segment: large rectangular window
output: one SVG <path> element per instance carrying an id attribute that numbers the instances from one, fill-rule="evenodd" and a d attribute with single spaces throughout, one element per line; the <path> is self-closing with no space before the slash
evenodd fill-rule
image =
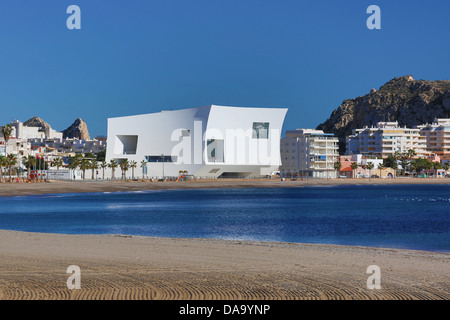
<path id="1" fill-rule="evenodd" d="M 207 154 L 208 162 L 218 162 L 223 163 L 224 161 L 224 140 L 211 139 L 207 139 Z"/>
<path id="2" fill-rule="evenodd" d="M 177 162 L 177 156 L 165 155 L 160 155 L 158 156 L 145 156 L 145 161 L 150 162 Z"/>
<path id="3" fill-rule="evenodd" d="M 117 135 L 116 138 L 114 150 L 114 154 L 124 154 L 122 155 L 131 154 L 136 154 L 137 144 L 138 140 L 138 136 L 136 135 Z"/>
<path id="4" fill-rule="evenodd" d="M 253 123 L 252 138 L 257 139 L 268 139 L 269 131 L 269 123 L 267 122 L 255 122 Z"/>

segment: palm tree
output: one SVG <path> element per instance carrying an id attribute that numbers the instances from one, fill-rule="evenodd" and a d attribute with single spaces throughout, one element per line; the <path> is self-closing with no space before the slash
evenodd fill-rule
<path id="1" fill-rule="evenodd" d="M 334 161 L 334 168 L 336 171 L 336 178 L 339 177 L 339 171 L 341 170 L 342 164 L 340 161 L 336 161 L 335 163 Z"/>
<path id="2" fill-rule="evenodd" d="M 93 181 L 94 179 L 94 171 L 98 169 L 98 163 L 96 159 L 91 159 L 89 165 L 89 166 L 92 171 L 92 175 L 91 177 Z"/>
<path id="3" fill-rule="evenodd" d="M 76 157 L 71 157 L 69 161 L 68 168 L 73 170 L 77 169 L 80 163 L 81 159 L 81 157 L 79 156 L 74 156 Z"/>
<path id="4" fill-rule="evenodd" d="M 106 161 L 103 160 L 100 164 L 100 166 L 102 169 L 102 178 L 104 181 L 105 177 L 105 168 L 109 167 L 108 166 L 108 163 L 107 165 Z"/>
<path id="5" fill-rule="evenodd" d="M 123 160 L 120 164 L 120 167 L 122 171 L 122 179 L 126 178 L 126 171 L 129 169 L 130 165 L 127 159 Z"/>
<path id="6" fill-rule="evenodd" d="M 112 159 L 108 165 L 112 170 L 112 179 L 115 179 L 115 170 L 118 166 L 118 164 L 116 160 Z"/>
<path id="7" fill-rule="evenodd" d="M 13 128 L 11 124 L 5 124 L 7 125 L 3 125 L 1 129 L 1 132 L 5 141 L 5 154 L 7 158 L 7 146 L 8 142 L 13 130 Z M 5 168 L 7 165 L 8 164 L 5 164 Z M 6 162 L 8 161 L 6 160 L 5 160 Z"/>
<path id="8" fill-rule="evenodd" d="M 3 168 L 7 166 L 7 158 L 5 156 L 1 155 L 0 156 L 0 183 L 2 182 L 3 178 Z"/>
<path id="9" fill-rule="evenodd" d="M 381 179 L 382 175 L 382 171 L 385 167 L 386 166 L 382 163 L 379 163 L 378 166 L 378 168 L 380 172 L 379 176 Z"/>
<path id="10" fill-rule="evenodd" d="M 445 162 L 443 165 L 443 169 L 446 171 L 448 171 L 450 166 L 448 162 Z"/>
<path id="11" fill-rule="evenodd" d="M 6 146 L 12 133 L 13 129 L 12 125 L 10 124 L 5 124 L 7 125 L 3 125 L 1 129 L 1 132 L 4 138 L 5 142 L 5 154 L 6 152 Z"/>
<path id="12" fill-rule="evenodd" d="M 132 160 L 129 164 L 129 168 L 130 166 L 132 170 L 132 180 L 134 180 L 134 170 L 137 166 L 137 162 L 133 160 L 133 162 Z"/>
<path id="13" fill-rule="evenodd" d="M 64 162 L 62 158 L 58 157 L 59 158 L 54 159 L 52 163 L 52 165 L 57 167 L 57 173 L 59 173 L 59 168 L 63 166 L 64 164 Z M 58 177 L 58 174 L 57 175 Z"/>
<path id="14" fill-rule="evenodd" d="M 374 167 L 374 163 L 372 162 L 368 162 L 366 166 L 366 167 L 369 171 L 369 180 L 371 176 L 371 171 Z"/>
<path id="15" fill-rule="evenodd" d="M 143 169 L 147 164 L 148 163 L 144 160 L 143 159 L 140 163 L 140 166 L 142 170 L 142 178 L 144 181 L 144 169 Z"/>
<path id="16" fill-rule="evenodd" d="M 7 165 L 9 168 L 9 182 L 12 182 L 12 167 L 16 165 L 17 163 L 17 159 L 16 155 L 12 154 L 10 154 L 6 156 L 7 161 Z"/>
<path id="17" fill-rule="evenodd" d="M 358 163 L 356 162 L 352 162 L 350 166 L 352 170 L 352 175 L 354 179 L 355 177 L 355 170 L 358 169 Z"/>
<path id="18" fill-rule="evenodd" d="M 395 151 L 393 155 L 393 158 L 396 164 L 396 168 L 392 168 L 396 170 L 396 177 L 398 174 L 398 160 L 401 160 L 402 156 L 402 155 L 399 151 Z"/>
<path id="19" fill-rule="evenodd" d="M 36 158 L 34 156 L 30 155 L 26 156 L 28 157 L 23 157 L 22 160 L 23 165 L 27 168 L 27 180 L 30 180 L 31 178 L 31 167 L 32 169 L 34 165 L 35 167 L 36 162 Z"/>
<path id="20" fill-rule="evenodd" d="M 52 165 L 57 167 L 57 170 L 64 165 L 64 162 L 62 158 L 59 157 L 57 158 L 52 161 Z"/>
<path id="21" fill-rule="evenodd" d="M 83 176 L 83 180 L 85 180 L 85 173 L 87 169 L 90 169 L 91 165 L 90 160 L 86 159 L 82 159 L 79 163 L 79 167 L 81 171 L 82 169 Z"/>
<path id="22" fill-rule="evenodd" d="M 436 161 L 437 162 L 433 162 L 433 167 L 435 171 L 435 175 L 436 179 L 438 177 L 437 172 L 438 170 L 443 168 L 442 164 L 440 162 Z"/>
<path id="23" fill-rule="evenodd" d="M 409 158 L 409 165 L 410 177 L 412 176 L 411 173 L 412 170 L 411 169 L 412 158 L 416 156 L 417 154 L 415 150 L 413 149 L 409 149 L 406 153 Z"/>

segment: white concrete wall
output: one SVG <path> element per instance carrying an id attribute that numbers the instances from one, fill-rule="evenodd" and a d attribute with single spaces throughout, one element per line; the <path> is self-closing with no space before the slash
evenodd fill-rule
<path id="1" fill-rule="evenodd" d="M 182 170 L 194 175 L 215 177 L 225 172 L 235 172 L 250 173 L 254 175 L 264 175 L 278 169 L 280 163 L 280 139 L 282 126 L 287 109 L 226 107 L 211 105 L 211 106 L 124 117 L 112 118 L 108 119 L 108 139 L 106 161 L 126 159 L 140 163 L 147 156 L 176 156 L 176 161 L 171 163 L 149 162 L 147 166 L 147 176 L 178 176 L 178 172 Z M 223 163 L 208 161 L 206 143 L 208 139 L 224 140 L 216 145 L 223 145 Z M 269 134 L 268 139 L 252 139 L 252 127 L 254 122 L 269 122 Z M 118 136 L 137 136 L 137 146 L 135 154 L 123 154 L 123 143 L 128 139 L 119 139 Z M 220 157 L 222 150 L 217 150 Z"/>

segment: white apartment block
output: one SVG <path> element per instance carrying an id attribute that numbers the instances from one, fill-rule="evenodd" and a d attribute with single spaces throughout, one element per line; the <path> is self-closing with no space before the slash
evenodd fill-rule
<path id="1" fill-rule="evenodd" d="M 71 138 L 64 139 L 54 138 L 52 139 L 31 139 L 29 140 L 33 147 L 36 148 L 40 147 L 42 148 L 46 148 L 46 150 L 53 150 L 59 154 L 70 154 L 91 153 L 95 154 L 101 151 L 106 150 L 106 140 L 99 140 L 95 139 L 89 140 L 69 139 Z"/>
<path id="2" fill-rule="evenodd" d="M 63 132 L 58 132 L 50 127 L 46 128 L 36 127 L 30 127 L 24 126 L 22 122 L 16 120 L 11 123 L 13 131 L 11 136 L 20 139 L 63 139 Z"/>
<path id="3" fill-rule="evenodd" d="M 441 157 L 450 155 L 450 119 L 435 119 L 432 124 L 428 124 L 420 125 L 416 127 L 420 131 L 420 135 L 426 142 L 426 147 L 427 151 L 438 155 Z"/>
<path id="4" fill-rule="evenodd" d="M 400 127 L 397 122 L 379 122 L 373 127 L 365 127 L 361 129 L 354 129 L 351 135 L 346 137 L 346 155 L 357 154 L 361 154 L 365 156 L 374 156 L 380 158 L 385 158 L 396 153 L 396 152 L 401 153 L 406 152 L 411 149 L 415 150 L 418 157 L 429 155 L 426 149 L 426 140 L 420 133 L 419 128 L 412 128 Z"/>
<path id="5" fill-rule="evenodd" d="M 31 144 L 25 139 L 10 138 L 7 144 L 3 137 L 1 137 L 0 140 L 0 155 L 6 156 L 7 154 L 11 154 L 15 155 L 18 159 L 22 159 L 22 157 L 25 157 L 32 153 Z"/>
<path id="6" fill-rule="evenodd" d="M 339 160 L 338 147 L 338 138 L 331 134 L 325 134 L 322 130 L 306 129 L 287 130 L 286 137 L 281 139 L 280 146 L 282 164 L 280 168 L 280 177 L 287 177 L 332 178 L 336 178 L 336 172 L 334 168 L 334 163 Z"/>

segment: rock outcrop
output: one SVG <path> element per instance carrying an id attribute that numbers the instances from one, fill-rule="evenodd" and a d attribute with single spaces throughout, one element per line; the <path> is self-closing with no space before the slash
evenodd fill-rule
<path id="1" fill-rule="evenodd" d="M 351 134 L 353 129 L 374 125 L 378 122 L 383 121 L 398 121 L 400 126 L 412 127 L 417 125 L 431 122 L 436 118 L 450 118 L 450 80 L 429 81 L 423 80 L 416 80 L 409 75 L 393 79 L 382 86 L 378 90 L 372 89 L 369 94 L 352 99 L 345 100 L 337 109 L 333 111 L 330 118 L 316 128 L 328 133 L 334 133 L 339 139 L 339 149 L 342 154 L 345 150 L 345 137 Z"/>
<path id="2" fill-rule="evenodd" d="M 30 127 L 38 127 L 42 129 L 40 130 L 44 130 L 46 128 L 51 128 L 51 126 L 42 119 L 36 116 L 28 120 L 23 123 L 23 126 Z"/>
<path id="3" fill-rule="evenodd" d="M 69 138 L 74 138 L 84 140 L 90 140 L 90 138 L 87 125 L 86 124 L 81 118 L 77 118 L 73 124 L 65 130 L 61 132 L 63 132 L 63 137 L 64 139 Z"/>

